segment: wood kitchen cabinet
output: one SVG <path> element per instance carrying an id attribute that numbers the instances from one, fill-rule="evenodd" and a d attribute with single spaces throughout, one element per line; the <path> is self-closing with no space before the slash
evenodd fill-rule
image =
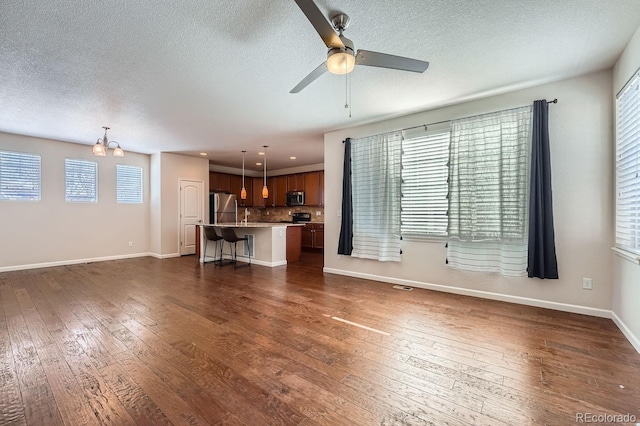
<path id="1" fill-rule="evenodd" d="M 319 171 L 269 177 L 267 181 L 269 196 L 266 200 L 262 198 L 263 177 L 245 177 L 245 187 L 247 191 L 247 200 L 241 200 L 240 196 L 242 185 L 242 176 L 210 171 L 209 180 L 209 192 L 227 192 L 237 195 L 238 205 L 244 207 L 286 207 L 286 192 L 291 191 L 305 191 L 305 204 L 309 206 L 323 206 L 324 202 L 323 186 L 324 182 L 324 171 Z"/>
<path id="2" fill-rule="evenodd" d="M 302 229 L 301 244 L 302 248 L 308 250 L 322 250 L 324 247 L 324 223 L 306 223 Z"/>
<path id="3" fill-rule="evenodd" d="M 305 193 L 305 204 L 308 206 L 323 206 L 324 202 L 323 184 L 324 184 L 324 171 L 316 171 L 314 172 L 310 172 L 304 173 Z"/>
<path id="4" fill-rule="evenodd" d="M 286 232 L 286 258 L 287 262 L 292 262 L 300 260 L 301 248 L 301 243 L 302 227 L 298 226 L 288 226 Z"/>
<path id="5" fill-rule="evenodd" d="M 287 176 L 277 176 L 271 179 L 275 181 L 275 196 L 274 198 L 276 207 L 286 207 L 287 178 Z"/>
<path id="6" fill-rule="evenodd" d="M 266 207 L 286 207 L 287 176 L 275 176 L 267 179 L 267 185 L 269 192 L 269 196 L 267 200 Z"/>
<path id="7" fill-rule="evenodd" d="M 210 192 L 231 192 L 231 179 L 232 175 L 224 173 L 214 172 L 210 172 L 209 179 L 210 187 L 209 185 Z"/>
<path id="8" fill-rule="evenodd" d="M 263 178 L 253 177 L 252 180 L 252 192 L 251 190 L 252 197 L 252 201 L 253 207 L 264 207 L 266 204 L 265 200 L 262 196 Z"/>
<path id="9" fill-rule="evenodd" d="M 287 175 L 287 191 L 305 191 L 304 175 L 302 172 L 297 174 Z"/>
<path id="10" fill-rule="evenodd" d="M 252 178 L 245 178 L 245 188 L 247 192 L 247 199 L 242 201 L 241 197 L 242 181 L 242 176 L 236 175 L 231 175 L 231 193 L 237 195 L 238 206 L 247 207 L 253 206 L 252 187 Z"/>

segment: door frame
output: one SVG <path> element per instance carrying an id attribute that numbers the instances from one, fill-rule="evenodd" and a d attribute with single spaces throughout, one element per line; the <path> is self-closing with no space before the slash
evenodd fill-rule
<path id="1" fill-rule="evenodd" d="M 184 182 L 200 183 L 202 186 L 202 193 L 201 212 L 202 222 L 200 223 L 205 223 L 205 214 L 206 206 L 205 191 L 206 193 L 205 181 L 191 178 L 179 178 L 178 181 L 178 204 L 177 202 L 178 212 L 177 216 L 178 220 L 178 230 L 177 234 L 178 254 L 179 256 L 183 256 L 182 251 L 182 233 L 183 231 L 181 214 L 183 205 L 182 204 L 183 200 L 181 190 Z"/>

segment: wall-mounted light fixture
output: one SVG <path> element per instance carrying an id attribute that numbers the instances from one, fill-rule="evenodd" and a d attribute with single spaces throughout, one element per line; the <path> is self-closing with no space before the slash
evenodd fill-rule
<path id="1" fill-rule="evenodd" d="M 113 157 L 124 157 L 124 152 L 117 141 L 109 141 L 107 135 L 107 130 L 111 128 L 105 126 L 102 128 L 106 130 L 102 139 L 98 139 L 96 143 L 93 147 L 93 154 L 96 156 L 106 156 L 106 154 L 110 144 L 116 144 L 116 148 L 113 151 Z"/>

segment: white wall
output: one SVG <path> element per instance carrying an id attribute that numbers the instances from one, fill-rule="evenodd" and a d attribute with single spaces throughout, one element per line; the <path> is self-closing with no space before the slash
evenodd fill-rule
<path id="1" fill-rule="evenodd" d="M 127 152 L 124 158 L 119 159 L 109 155 L 105 157 L 95 157 L 90 146 L 4 133 L 0 133 L 0 149 L 37 154 L 41 155 L 41 202 L 0 201 L 0 270 L 16 269 L 85 260 L 125 257 L 146 254 L 149 250 L 149 155 Z M 65 203 L 64 158 L 84 159 L 98 162 L 98 203 Z M 144 184 L 143 192 L 144 200 L 142 204 L 116 204 L 116 164 L 124 164 L 142 167 Z M 129 241 L 133 241 L 133 247 L 128 246 Z"/>
<path id="2" fill-rule="evenodd" d="M 640 265 L 636 262 L 621 257 L 613 254 L 613 295 L 612 306 L 615 321 L 634 345 L 640 353 Z M 617 94 L 640 67 L 640 27 L 632 38 L 614 68 L 613 75 L 613 95 Z"/>
<path id="3" fill-rule="evenodd" d="M 151 154 L 150 165 L 150 224 L 150 239 L 149 243 L 150 251 L 154 256 L 161 257 L 162 250 L 161 245 L 161 233 L 162 235 L 161 220 L 162 182 L 161 175 L 161 153 Z"/>
<path id="4" fill-rule="evenodd" d="M 204 190 L 204 215 L 209 212 L 209 164 L 207 159 L 191 157 L 168 153 L 160 153 L 160 163 L 160 209 L 153 212 L 154 220 L 160 223 L 160 251 L 153 253 L 162 257 L 179 256 L 179 219 L 180 209 L 179 180 L 184 179 L 202 181 Z M 158 177 L 156 174 L 153 179 L 154 184 L 157 184 Z M 157 200 L 154 200 L 154 205 L 157 209 Z M 154 155 L 153 162 L 157 160 Z M 154 248 L 158 244 L 154 242 Z"/>
<path id="5" fill-rule="evenodd" d="M 611 307 L 612 288 L 611 284 L 612 266 L 611 246 L 613 233 L 612 196 L 613 186 L 611 70 L 567 80 L 353 128 L 325 134 L 325 271 L 433 288 L 579 312 L 607 316 Z M 550 134 L 555 227 L 560 280 L 547 280 L 520 278 L 507 278 L 494 274 L 456 271 L 446 267 L 444 242 L 403 241 L 402 263 L 379 262 L 343 256 L 339 259 L 336 253 L 340 227 L 341 186 L 344 140 L 348 136 L 356 138 L 374 134 L 530 104 L 535 100 L 546 99 L 558 98 L 559 103 L 550 106 Z M 593 278 L 593 291 L 582 290 L 582 277 Z"/>

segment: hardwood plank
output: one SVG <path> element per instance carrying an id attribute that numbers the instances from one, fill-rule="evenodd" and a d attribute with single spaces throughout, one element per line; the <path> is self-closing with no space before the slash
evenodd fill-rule
<path id="1" fill-rule="evenodd" d="M 149 425 L 173 425 L 167 417 L 158 406 L 127 373 L 118 363 L 104 367 L 99 370 L 106 383 L 111 388 L 136 424 Z"/>
<path id="2" fill-rule="evenodd" d="M 55 344 L 51 345 L 39 348 L 37 350 L 61 416 L 64 422 L 68 424 L 81 424 L 85 425 L 100 424 L 68 366 Z"/>
<path id="3" fill-rule="evenodd" d="M 173 424 L 180 425 L 204 425 L 209 423 L 199 415 L 180 397 L 175 397 L 175 391 L 173 390 L 141 362 L 136 356 L 126 352 L 116 355 L 121 366 L 126 370 L 128 374 L 149 397 L 167 417 Z"/>
<path id="4" fill-rule="evenodd" d="M 101 424 L 124 425 L 133 425 L 134 422 L 111 389 L 107 385 L 96 366 L 95 357 L 87 353 L 82 334 L 77 335 L 67 330 L 54 331 L 59 349 L 87 399 L 93 412 Z M 115 363 L 114 359 L 109 358 Z"/>
<path id="5" fill-rule="evenodd" d="M 22 395 L 27 425 L 62 425 L 64 424 L 59 412 L 54 396 L 48 383 L 46 383 L 38 387 L 32 387 L 22 390 Z"/>
<path id="6" fill-rule="evenodd" d="M 640 414 L 640 356 L 610 320 L 418 289 L 410 293 L 393 290 L 391 285 L 322 273 L 322 257 L 303 252 L 300 261 L 281 268 L 221 268 L 195 264 L 190 257 L 167 259 L 140 258 L 0 274 L 0 358 L 0 407 L 13 406 L 1 421 L 22 424 L 162 424 L 189 423 L 245 425 L 294 424 L 455 424 L 575 424 L 575 412 Z M 332 315 L 389 333 L 384 335 L 330 319 Z"/>
<path id="7" fill-rule="evenodd" d="M 4 295 L 9 296 L 11 288 L 3 284 L 0 288 L 0 296 L 3 300 L 0 304 L 0 425 L 25 425 L 26 421 L 23 398 L 21 397 L 19 383 L 14 364 L 12 347 L 5 315 L 5 304 Z M 10 302 L 7 302 L 8 307 Z"/>
<path id="8" fill-rule="evenodd" d="M 26 389 L 32 387 L 40 387 L 46 380 L 45 374 L 37 354 L 36 349 L 24 318 L 20 309 L 12 287 L 7 286 L 3 286 L 0 290 L 2 298 L 3 309 L 5 313 L 5 323 L 11 345 L 13 360 L 13 371 L 17 377 L 21 389 Z"/>

